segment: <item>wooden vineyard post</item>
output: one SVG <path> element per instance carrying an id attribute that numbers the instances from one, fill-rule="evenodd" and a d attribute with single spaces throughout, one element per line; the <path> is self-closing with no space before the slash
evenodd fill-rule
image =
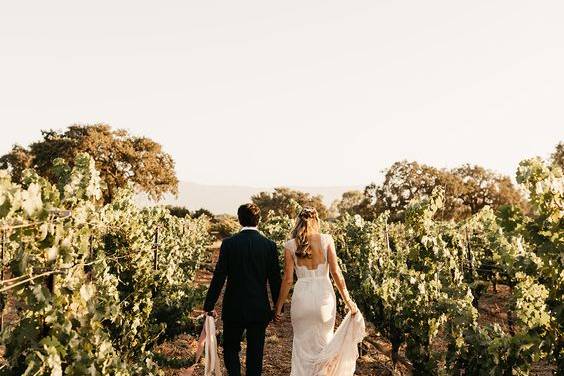
<path id="1" fill-rule="evenodd" d="M 470 241 L 470 237 L 468 232 L 468 228 L 466 226 L 465 230 L 466 246 L 467 256 L 468 270 L 470 281 L 474 281 L 474 268 L 473 264 L 474 260 L 472 253 L 472 250 Z M 473 307 L 474 306 L 477 310 L 479 306 L 479 298 L 482 293 L 478 292 L 479 293 L 474 293 L 474 297 L 472 303 Z"/>
<path id="2" fill-rule="evenodd" d="M 509 333 L 512 337 L 515 336 L 516 330 L 516 320 L 514 316 L 513 309 L 514 308 L 510 306 L 507 308 L 509 308 L 507 312 L 507 321 Z M 512 281 L 510 284 L 509 282 L 510 295 L 513 296 L 514 292 L 514 284 Z"/>
<path id="3" fill-rule="evenodd" d="M 94 260 L 93 247 L 93 237 L 91 234 L 89 237 L 89 250 L 88 261 L 90 261 Z"/>
<path id="4" fill-rule="evenodd" d="M 1 266 L 0 277 L 3 284 L 4 278 L 4 269 L 5 265 L 4 264 L 5 242 L 5 231 L 4 229 L 0 229 L 1 235 L 1 250 L 0 254 L 1 260 Z M 3 333 L 4 325 L 4 310 L 6 303 L 5 293 L 2 293 L 0 297 L 0 307 L 1 311 L 0 316 L 0 333 Z"/>
<path id="5" fill-rule="evenodd" d="M 90 262 L 94 261 L 93 246 L 93 237 L 91 234 L 89 237 L 89 244 L 88 253 L 86 259 L 86 263 L 90 263 Z M 92 274 L 93 266 L 91 265 L 85 265 L 84 267 L 84 271 L 87 275 L 89 281 L 92 281 Z"/>
<path id="6" fill-rule="evenodd" d="M 157 225 L 154 238 L 153 250 L 154 248 L 154 263 L 153 267 L 155 271 L 158 270 L 158 258 L 159 238 L 159 228 Z"/>
<path id="7" fill-rule="evenodd" d="M 473 263 L 473 258 L 471 246 L 470 241 L 470 237 L 468 233 L 468 229 L 466 228 L 465 227 L 466 243 L 467 248 L 467 252 L 468 266 L 469 272 L 473 277 L 474 272 Z"/>
<path id="8" fill-rule="evenodd" d="M 385 235 L 387 248 L 390 253 L 391 251 L 389 237 L 388 228 L 388 224 L 386 219 L 385 226 Z"/>

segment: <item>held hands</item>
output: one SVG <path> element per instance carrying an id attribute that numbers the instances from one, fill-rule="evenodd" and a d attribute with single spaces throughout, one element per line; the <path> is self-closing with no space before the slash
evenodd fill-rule
<path id="1" fill-rule="evenodd" d="M 276 307 L 275 310 L 273 321 L 276 322 L 276 323 L 281 321 L 282 319 L 282 307 Z"/>

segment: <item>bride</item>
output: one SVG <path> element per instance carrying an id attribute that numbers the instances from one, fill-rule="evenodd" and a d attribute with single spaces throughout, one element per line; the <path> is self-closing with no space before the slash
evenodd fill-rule
<path id="1" fill-rule="evenodd" d="M 280 293 L 275 310 L 275 320 L 280 320 L 284 303 L 288 296 L 293 283 L 295 271 L 298 279 L 291 298 L 291 320 L 294 334 L 292 351 L 291 376 L 353 376 L 358 355 L 357 345 L 365 336 L 364 321 L 355 304 L 349 296 L 341 270 L 338 264 L 334 242 L 330 234 L 320 234 L 318 213 L 315 209 L 306 207 L 299 214 L 290 240 L 285 245 L 285 269 Z M 334 290 L 329 277 L 329 272 L 333 277 L 335 284 L 349 311 L 339 327 L 334 333 L 336 314 L 336 299 Z"/>

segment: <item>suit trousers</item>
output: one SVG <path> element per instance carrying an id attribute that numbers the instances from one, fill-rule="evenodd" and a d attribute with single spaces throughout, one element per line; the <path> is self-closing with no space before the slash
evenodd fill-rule
<path id="1" fill-rule="evenodd" d="M 224 360 L 227 371 L 229 376 L 241 376 L 241 367 L 239 354 L 241 349 L 241 344 L 243 336 L 243 332 L 246 331 L 247 346 L 246 353 L 246 376 L 258 376 L 262 375 L 263 356 L 266 328 L 269 322 L 253 323 L 239 323 L 224 321 L 223 326 L 223 338 Z"/>

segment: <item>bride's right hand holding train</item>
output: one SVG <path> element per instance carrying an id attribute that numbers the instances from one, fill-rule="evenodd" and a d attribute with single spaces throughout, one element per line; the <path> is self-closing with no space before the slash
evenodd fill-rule
<path id="1" fill-rule="evenodd" d="M 355 302 L 349 299 L 349 300 L 345 302 L 349 310 L 353 316 L 358 312 L 358 308 Z"/>

